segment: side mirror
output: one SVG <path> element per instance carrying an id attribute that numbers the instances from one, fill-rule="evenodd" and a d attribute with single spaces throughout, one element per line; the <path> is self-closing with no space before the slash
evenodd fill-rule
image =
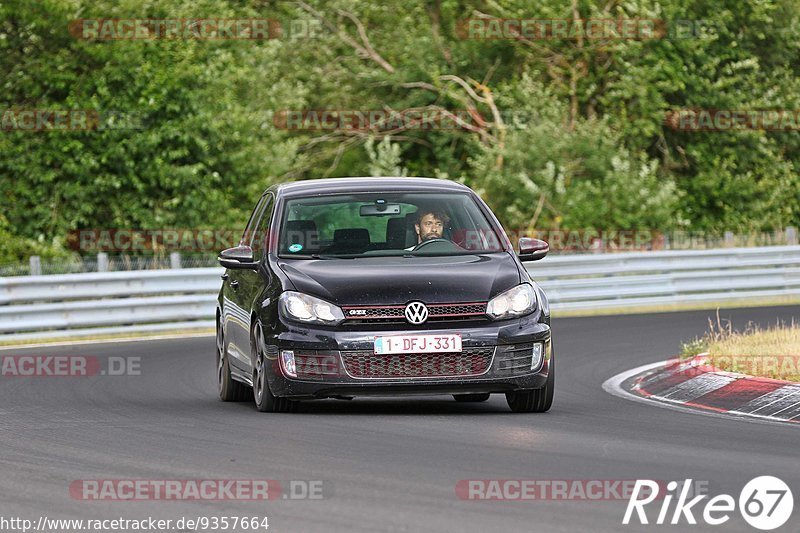
<path id="1" fill-rule="evenodd" d="M 226 268 L 231 269 L 255 269 L 258 265 L 257 261 L 254 261 L 253 250 L 248 246 L 240 246 L 235 247 L 224 250 L 219 254 L 218 259 L 219 263 Z"/>
<path id="2" fill-rule="evenodd" d="M 533 238 L 521 237 L 518 242 L 519 247 L 519 251 L 518 255 L 521 261 L 535 261 L 543 258 L 549 253 L 549 247 L 548 243 L 542 240 Z"/>

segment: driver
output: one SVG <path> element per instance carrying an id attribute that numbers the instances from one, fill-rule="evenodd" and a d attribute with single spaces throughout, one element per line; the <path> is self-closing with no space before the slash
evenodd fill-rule
<path id="1" fill-rule="evenodd" d="M 444 228 L 449 222 L 449 217 L 443 212 L 433 209 L 421 209 L 417 214 L 417 219 L 415 225 L 415 231 L 417 235 L 417 245 L 421 243 L 430 240 L 443 238 L 443 232 Z M 413 250 L 416 245 L 406 249 Z"/>

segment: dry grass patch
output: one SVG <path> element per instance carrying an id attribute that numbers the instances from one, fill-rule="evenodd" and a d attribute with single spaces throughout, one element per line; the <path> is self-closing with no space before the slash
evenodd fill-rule
<path id="1" fill-rule="evenodd" d="M 701 353 L 708 353 L 711 363 L 722 370 L 769 378 L 794 381 L 800 381 L 800 325 L 793 322 L 789 324 L 778 323 L 768 328 L 763 328 L 753 324 L 748 325 L 743 331 L 735 331 L 729 322 L 720 320 L 718 313 L 716 322 L 709 320 L 709 333 L 684 345 L 683 355 L 692 356 Z"/>

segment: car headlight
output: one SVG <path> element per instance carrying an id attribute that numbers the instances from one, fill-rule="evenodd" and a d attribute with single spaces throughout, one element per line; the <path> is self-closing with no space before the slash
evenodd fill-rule
<path id="1" fill-rule="evenodd" d="M 344 315 L 340 308 L 324 300 L 305 294 L 293 291 L 284 291 L 279 298 L 279 308 L 283 316 L 289 319 L 305 323 L 312 323 L 326 325 L 335 325 L 344 320 Z"/>
<path id="2" fill-rule="evenodd" d="M 539 307 L 544 315 L 550 317 L 550 308 L 549 301 L 546 295 L 539 285 L 534 282 L 533 285 L 536 292 Z"/>
<path id="3" fill-rule="evenodd" d="M 537 298 L 533 286 L 527 283 L 523 283 L 512 288 L 492 298 L 488 303 L 486 313 L 489 317 L 496 320 L 524 316 L 534 311 L 537 306 Z"/>

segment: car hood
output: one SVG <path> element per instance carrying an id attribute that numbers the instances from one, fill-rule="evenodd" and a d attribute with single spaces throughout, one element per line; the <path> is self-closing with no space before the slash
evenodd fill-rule
<path id="1" fill-rule="evenodd" d="M 351 259 L 287 260 L 278 260 L 278 265 L 294 285 L 298 291 L 322 298 L 338 305 L 400 305 L 416 299 L 428 303 L 471 302 L 486 301 L 500 292 L 520 283 L 520 276 L 515 261 L 507 252 L 491 254 L 429 257 L 375 257 Z"/>

